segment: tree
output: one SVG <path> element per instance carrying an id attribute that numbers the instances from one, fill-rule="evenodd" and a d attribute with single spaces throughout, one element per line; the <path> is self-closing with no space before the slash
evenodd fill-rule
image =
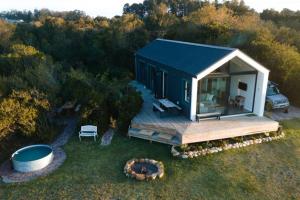
<path id="1" fill-rule="evenodd" d="M 254 13 L 255 12 L 254 9 L 250 9 L 250 7 L 245 4 L 244 0 L 232 0 L 230 1 L 225 1 L 224 4 L 226 7 L 233 11 L 234 15 L 236 15 L 241 16 L 246 15 L 250 13 Z"/>
<path id="2" fill-rule="evenodd" d="M 130 5 L 127 3 L 126 3 L 123 8 L 123 14 L 134 14 L 138 16 L 140 18 L 144 18 L 146 15 L 146 9 L 144 5 L 140 3 L 135 3 L 131 5 Z"/>
<path id="3" fill-rule="evenodd" d="M 282 44 L 274 40 L 274 38 L 270 32 L 268 37 L 267 34 L 258 33 L 257 38 L 252 42 L 250 47 L 248 51 L 250 55 L 262 63 L 269 69 L 271 70 L 270 76 L 270 80 L 277 82 L 280 86 L 284 93 L 286 93 L 292 102 L 298 104 L 300 103 L 300 98 L 297 92 L 300 88 L 299 84 L 300 78 L 299 74 L 300 70 L 300 55 L 296 48 L 290 46 L 286 44 Z"/>
<path id="4" fill-rule="evenodd" d="M 263 20 L 269 20 L 280 26 L 284 26 L 292 28 L 298 31 L 300 31 L 300 11 L 293 11 L 288 9 L 284 9 L 280 12 L 276 11 L 273 9 L 266 9 L 260 15 Z"/>
<path id="5" fill-rule="evenodd" d="M 32 46 L 28 46 L 21 44 L 13 44 L 9 49 L 7 53 L 2 55 L 0 55 L 0 73 L 3 75 L 10 75 L 14 73 L 18 73 L 23 72 L 27 69 L 31 68 L 38 65 L 38 64 L 43 62 L 46 60 L 46 56 L 42 53 L 33 47 Z"/>
<path id="6" fill-rule="evenodd" d="M 16 132 L 26 136 L 31 136 L 41 134 L 43 130 L 47 129 L 48 123 L 46 113 L 50 110 L 50 105 L 45 95 L 41 93 L 36 90 L 31 90 L 29 91 L 13 91 L 8 97 L 1 100 L 0 105 L 0 138 L 4 137 L 10 133 Z"/>
<path id="7" fill-rule="evenodd" d="M 6 21 L 0 19 L 0 53 L 1 53 L 9 47 L 11 40 L 11 38 L 13 34 L 15 29 L 15 25 L 9 24 L 5 22 Z"/>

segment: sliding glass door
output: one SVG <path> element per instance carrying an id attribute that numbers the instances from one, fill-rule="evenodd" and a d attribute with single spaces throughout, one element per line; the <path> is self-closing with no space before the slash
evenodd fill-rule
<path id="1" fill-rule="evenodd" d="M 205 78 L 199 81 L 198 84 L 198 89 L 197 108 L 197 113 L 221 112 L 223 115 L 227 106 L 229 94 L 229 76 L 223 76 L 219 77 L 211 77 Z"/>

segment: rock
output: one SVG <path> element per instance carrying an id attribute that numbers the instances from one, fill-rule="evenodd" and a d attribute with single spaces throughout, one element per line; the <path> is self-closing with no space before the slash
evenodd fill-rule
<path id="1" fill-rule="evenodd" d="M 137 174 L 136 173 L 135 178 L 140 181 L 145 180 L 145 178 L 146 178 L 144 174 Z"/>
<path id="2" fill-rule="evenodd" d="M 150 175 L 149 178 L 150 180 L 154 180 L 158 175 L 158 173 L 154 173 Z"/>
<path id="3" fill-rule="evenodd" d="M 172 146 L 171 151 L 172 155 L 174 153 L 178 153 L 178 152 L 175 148 L 175 146 Z"/>
<path id="4" fill-rule="evenodd" d="M 179 152 L 175 152 L 171 154 L 175 157 L 176 157 L 180 155 L 180 153 Z"/>
<path id="5" fill-rule="evenodd" d="M 135 177 L 136 175 L 135 171 L 132 171 L 131 174 L 132 177 Z"/>
<path id="6" fill-rule="evenodd" d="M 164 172 L 162 171 L 161 170 L 158 174 L 158 177 L 161 178 L 164 176 Z"/>
<path id="7" fill-rule="evenodd" d="M 182 155 L 180 156 L 184 159 L 187 159 L 189 157 L 186 155 Z"/>

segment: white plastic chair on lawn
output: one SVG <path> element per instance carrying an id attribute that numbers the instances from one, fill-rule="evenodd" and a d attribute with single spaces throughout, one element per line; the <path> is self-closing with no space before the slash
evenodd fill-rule
<path id="1" fill-rule="evenodd" d="M 94 137 L 95 142 L 96 141 L 97 133 L 97 126 L 89 125 L 84 125 L 86 126 L 81 126 L 81 129 L 79 133 L 79 138 L 81 142 L 81 137 Z"/>

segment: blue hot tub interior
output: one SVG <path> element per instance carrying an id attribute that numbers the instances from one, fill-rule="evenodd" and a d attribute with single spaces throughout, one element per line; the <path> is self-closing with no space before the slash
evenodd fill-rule
<path id="1" fill-rule="evenodd" d="M 13 159 L 17 160 L 15 161 L 19 161 L 23 162 L 36 160 L 44 157 L 51 153 L 52 149 L 48 147 L 44 146 L 35 146 L 33 147 L 32 147 L 22 150 L 15 154 Z"/>

